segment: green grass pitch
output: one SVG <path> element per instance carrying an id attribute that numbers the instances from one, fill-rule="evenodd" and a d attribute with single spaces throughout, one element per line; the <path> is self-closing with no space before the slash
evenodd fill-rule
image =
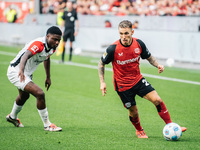
<path id="1" fill-rule="evenodd" d="M 16 88 L 8 81 L 6 74 L 9 63 L 14 57 L 1 52 L 6 52 L 10 54 L 16 53 L 21 49 L 7 46 L 0 46 L 0 122 L 0 150 L 20 150 L 75 150 L 142 150 L 196 150 L 200 149 L 200 85 L 191 84 L 145 77 L 151 83 L 165 103 L 171 115 L 172 121 L 188 128 L 183 134 L 180 140 L 175 142 L 166 141 L 162 134 L 162 130 L 165 124 L 158 114 L 155 107 L 148 101 L 139 97 L 136 98 L 141 124 L 149 138 L 147 139 L 138 139 L 135 134 L 135 129 L 129 121 L 128 112 L 123 106 L 117 94 L 114 90 L 112 80 L 112 71 L 105 71 L 105 78 L 107 85 L 107 95 L 103 97 L 99 88 L 99 81 L 97 69 L 86 68 L 70 65 L 60 64 L 53 62 L 51 64 L 51 73 L 52 85 L 47 93 L 44 85 L 45 77 L 45 72 L 42 63 L 33 75 L 33 81 L 45 91 L 46 100 L 50 121 L 63 128 L 63 132 L 47 132 L 43 130 L 43 124 L 36 108 L 36 100 L 32 95 L 26 103 L 18 116 L 25 127 L 23 128 L 17 128 L 7 122 L 5 118 L 11 111 L 13 104 L 18 93 Z M 200 70 L 194 70 L 175 68 L 166 68 L 160 76 L 200 82 Z M 80 56 L 73 56 L 73 62 L 97 66 L 98 58 L 86 57 Z M 158 75 L 157 69 L 149 64 L 141 64 L 141 73 Z M 52 56 L 51 60 L 60 60 L 60 57 Z M 110 64 L 105 68 L 111 68 Z"/>

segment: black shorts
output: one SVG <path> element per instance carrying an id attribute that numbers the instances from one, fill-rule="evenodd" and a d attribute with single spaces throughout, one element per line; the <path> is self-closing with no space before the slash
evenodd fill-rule
<path id="1" fill-rule="evenodd" d="M 70 39 L 70 42 L 73 42 L 75 40 L 74 31 L 75 33 L 74 29 L 68 29 L 64 31 L 63 40 L 65 42 L 68 40 L 66 39 Z"/>
<path id="2" fill-rule="evenodd" d="M 121 99 L 124 105 L 127 109 L 134 105 L 136 105 L 135 96 L 138 95 L 141 97 L 142 97 L 154 90 L 155 90 L 151 85 L 149 82 L 147 82 L 145 78 L 142 78 L 137 84 L 130 89 L 127 90 L 122 92 L 118 92 L 117 90 L 117 92 Z"/>

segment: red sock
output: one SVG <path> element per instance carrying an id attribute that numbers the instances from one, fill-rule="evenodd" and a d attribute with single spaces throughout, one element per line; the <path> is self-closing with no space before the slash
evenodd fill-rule
<path id="1" fill-rule="evenodd" d="M 161 118 L 163 119 L 166 124 L 167 124 L 172 122 L 168 111 L 163 101 L 158 105 L 156 106 L 157 108 L 158 113 Z"/>
<path id="2" fill-rule="evenodd" d="M 142 128 L 140 124 L 139 116 L 135 117 L 133 117 L 129 116 L 129 118 L 132 124 L 135 126 L 136 130 L 142 130 Z"/>

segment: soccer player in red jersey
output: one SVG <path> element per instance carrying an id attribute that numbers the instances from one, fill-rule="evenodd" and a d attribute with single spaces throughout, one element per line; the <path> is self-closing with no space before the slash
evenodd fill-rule
<path id="1" fill-rule="evenodd" d="M 106 84 L 104 80 L 104 76 L 105 64 L 112 62 L 113 70 L 113 81 L 115 89 L 122 101 L 124 105 L 129 111 L 129 117 L 131 122 L 136 129 L 136 134 L 138 138 L 148 138 L 148 137 L 141 126 L 139 118 L 138 111 L 136 104 L 135 97 L 137 95 L 146 99 L 153 103 L 156 107 L 159 115 L 164 121 L 167 124 L 172 122 L 168 111 L 164 103 L 153 87 L 151 85 L 142 75 L 139 68 L 139 62 L 140 58 L 148 60 L 150 64 L 157 68 L 158 68 L 158 73 L 162 73 L 164 70 L 164 66 L 159 64 L 155 58 L 151 54 L 144 43 L 139 39 L 132 37 L 134 30 L 132 30 L 132 24 L 129 20 L 125 20 L 120 23 L 118 27 L 120 39 L 115 42 L 107 48 L 100 61 L 98 65 L 99 76 L 100 80 L 100 89 L 104 97 L 106 93 Z M 182 127 L 182 131 L 186 131 L 186 127 Z"/>
<path id="2" fill-rule="evenodd" d="M 61 39 L 62 34 L 61 30 L 57 27 L 56 26 L 52 26 L 47 30 L 46 35 L 47 36 L 40 37 L 34 40 L 33 40 L 27 44 L 25 46 L 11 62 L 8 68 L 7 74 L 8 78 L 12 84 L 13 84 L 17 87 L 19 94 L 16 99 L 16 101 L 15 101 L 11 112 L 6 118 L 7 121 L 13 124 L 17 127 L 24 127 L 20 121 L 17 117 L 18 114 L 22 109 L 25 103 L 28 99 L 31 93 L 37 100 L 37 108 L 43 122 L 44 126 L 44 130 L 49 131 L 61 131 L 62 129 L 49 121 L 48 113 L 45 101 L 45 94 L 41 88 L 32 81 L 32 75 L 40 63 L 44 62 L 44 66 L 46 74 L 45 87 L 46 85 L 47 91 L 48 90 L 51 84 L 50 73 L 50 57 L 55 51 Z"/>

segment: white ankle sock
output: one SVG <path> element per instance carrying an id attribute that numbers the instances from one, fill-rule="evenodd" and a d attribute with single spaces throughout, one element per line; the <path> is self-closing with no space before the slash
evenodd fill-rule
<path id="1" fill-rule="evenodd" d="M 23 106 L 17 105 L 15 100 L 11 113 L 10 112 L 10 117 L 13 119 L 17 119 L 17 117 L 18 113 L 22 110 Z"/>
<path id="2" fill-rule="evenodd" d="M 46 108 L 42 110 L 37 109 L 39 110 L 38 111 L 42 120 L 44 124 L 44 127 L 50 126 L 51 124 L 51 122 L 49 120 L 47 108 Z"/>

